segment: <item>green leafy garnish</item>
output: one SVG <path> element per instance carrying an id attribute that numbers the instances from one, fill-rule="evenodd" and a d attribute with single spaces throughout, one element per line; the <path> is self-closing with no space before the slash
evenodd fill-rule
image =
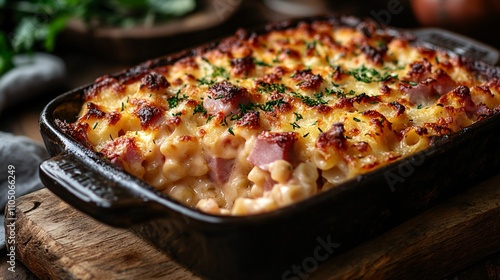
<path id="1" fill-rule="evenodd" d="M 178 90 L 175 96 L 173 96 L 167 99 L 168 105 L 169 103 L 169 108 L 172 109 L 178 106 L 179 103 L 187 99 L 189 97 L 184 94 L 181 96 L 179 96 L 179 95 L 181 91 L 182 90 Z"/>
<path id="2" fill-rule="evenodd" d="M 384 81 L 388 80 L 392 78 L 397 78 L 397 75 L 393 73 L 385 72 L 386 73 L 381 73 L 375 69 L 371 68 L 367 68 L 366 66 L 362 65 L 361 67 L 355 68 L 350 71 L 346 72 L 347 74 L 351 75 L 357 80 L 365 83 L 378 82 Z"/>
<path id="3" fill-rule="evenodd" d="M 287 89 L 285 85 L 283 84 L 278 84 L 274 83 L 268 84 L 269 83 L 258 84 L 258 88 L 257 90 L 262 93 L 270 93 L 275 91 L 279 93 L 285 93 L 286 89 Z"/>
<path id="4" fill-rule="evenodd" d="M 292 93 L 294 97 L 298 98 L 305 104 L 312 107 L 323 104 L 323 105 L 329 103 L 321 98 L 323 98 L 323 94 L 322 93 L 316 94 L 314 96 L 314 98 L 313 98 L 309 96 L 302 95 L 299 93 L 294 92 Z"/>
<path id="5" fill-rule="evenodd" d="M 16 0 L 10 1 L 0 0 L 0 13 L 9 16 L 3 18 L 2 26 L 10 27 L 10 29 L 0 31 L 0 75 L 14 67 L 12 59 L 15 54 L 28 53 L 43 49 L 49 52 L 54 51 L 57 37 L 67 26 L 69 19 L 81 19 L 90 29 L 102 26 L 128 27 L 133 26 L 145 26 L 149 27 L 157 23 L 167 21 L 177 17 L 183 16 L 195 10 L 197 6 L 197 0 L 85 0 L 81 1 L 75 0 L 48 0 L 38 1 Z M 5 34 L 9 34 L 10 40 L 7 40 Z"/>

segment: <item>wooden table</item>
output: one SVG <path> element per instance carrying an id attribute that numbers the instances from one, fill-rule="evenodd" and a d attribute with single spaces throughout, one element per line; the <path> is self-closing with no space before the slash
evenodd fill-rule
<path id="1" fill-rule="evenodd" d="M 402 276 L 406 274 L 419 278 L 474 279 L 500 279 L 500 191 L 500 177 L 497 176 L 486 183 L 448 201 L 380 236 L 324 264 L 312 275 L 313 279 L 356 278 L 375 276 Z M 128 231 L 112 228 L 99 223 L 73 209 L 45 189 L 18 199 L 18 222 L 20 226 L 16 233 L 23 241 L 18 248 L 18 261 L 25 262 L 29 269 L 17 262 L 15 279 L 38 279 L 30 270 L 43 278 L 48 275 L 61 277 L 74 276 L 83 279 L 98 277 L 113 278 L 140 275 L 145 279 L 168 275 L 170 279 L 193 279 L 197 278 L 174 262 L 167 256 L 160 253 Z M 114 73 L 134 65 L 130 63 L 111 61 L 80 51 L 63 47 L 56 52 L 67 62 L 68 74 L 67 83 L 54 91 L 30 100 L 29 105 L 23 104 L 8 109 L 0 115 L 0 130 L 27 136 L 41 143 L 37 122 L 40 111 L 47 102 L 64 91 L 92 82 L 95 78 L 104 74 Z M 236 27 L 250 27 L 272 20 L 280 20 L 290 16 L 271 11 L 260 1 L 245 1 L 240 11 L 213 34 L 206 34 L 214 38 L 233 33 Z M 370 17 L 370 12 L 383 9 L 387 1 L 375 1 L 379 6 L 368 7 L 361 0 L 335 1 L 334 12 Z M 406 6 L 402 14 L 393 17 L 391 24 L 403 27 L 416 27 L 408 7 L 408 1 L 402 1 Z M 0 279 L 12 279 L 13 274 L 6 274 L 6 252 L 0 252 Z M 498 40 L 487 42 L 500 48 Z M 114 252 L 114 257 L 110 259 L 110 252 Z"/>
<path id="2" fill-rule="evenodd" d="M 500 248 L 500 174 L 463 193 L 458 195 L 375 238 L 324 263 L 310 275 L 310 279 L 467 279 L 474 276 L 478 279 L 498 279 L 500 275 L 500 254 L 494 255 Z M 43 189 L 34 193 L 18 198 L 16 206 L 16 257 L 41 279 L 200 279 L 128 230 L 109 227 L 79 212 L 58 198 L 47 189 Z M 461 269 L 479 262 L 479 264 L 459 273 Z"/>

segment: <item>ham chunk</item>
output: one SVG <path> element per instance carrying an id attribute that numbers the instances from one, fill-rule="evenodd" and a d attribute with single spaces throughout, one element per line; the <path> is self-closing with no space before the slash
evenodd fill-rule
<path id="1" fill-rule="evenodd" d="M 207 160 L 210 170 L 209 175 L 212 180 L 217 183 L 221 185 L 227 183 L 234 169 L 235 163 L 235 159 L 225 159 L 218 157 L 212 157 Z"/>
<path id="2" fill-rule="evenodd" d="M 415 104 L 422 104 L 427 105 L 431 104 L 437 100 L 441 96 L 446 94 L 451 91 L 455 89 L 457 85 L 446 73 L 442 71 L 438 71 L 436 78 L 428 78 L 417 85 L 407 89 L 407 93 L 411 102 Z"/>
<path id="3" fill-rule="evenodd" d="M 293 148 L 294 144 L 297 140 L 297 133 L 293 132 L 270 132 L 264 131 L 258 136 L 254 146 L 248 158 L 249 162 L 263 170 L 269 170 L 269 165 L 277 160 L 285 160 L 292 163 L 293 157 Z"/>
<path id="4" fill-rule="evenodd" d="M 231 114 L 235 114 L 239 109 L 240 104 L 244 105 L 249 103 L 248 93 L 246 89 L 238 87 L 226 81 L 222 81 L 211 86 L 208 91 L 208 97 L 204 99 L 204 107 L 209 114 L 216 114 L 222 112 L 226 116 Z"/>

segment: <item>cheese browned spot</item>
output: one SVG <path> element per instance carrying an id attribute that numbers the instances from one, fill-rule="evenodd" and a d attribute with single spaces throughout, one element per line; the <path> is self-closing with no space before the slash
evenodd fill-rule
<path id="1" fill-rule="evenodd" d="M 157 91 L 161 89 L 165 89 L 170 85 L 169 83 L 164 76 L 153 72 L 154 73 L 150 73 L 143 77 L 141 81 L 140 88 L 143 89 L 147 88 L 148 89 L 152 91 Z"/>
<path id="2" fill-rule="evenodd" d="M 253 58 L 254 57 L 248 56 L 241 58 L 236 58 L 231 60 L 231 65 L 233 74 L 238 77 L 242 77 L 250 75 L 255 68 L 255 64 Z"/>
<path id="3" fill-rule="evenodd" d="M 301 70 L 294 72 L 293 77 L 294 80 L 300 82 L 296 85 L 300 88 L 306 90 L 313 90 L 318 89 L 323 81 L 323 78 L 318 74 L 313 74 L 311 70 L 309 69 L 307 70 Z"/>
<path id="4" fill-rule="evenodd" d="M 374 22 L 330 17 L 293 24 L 289 22 L 272 25 L 262 34 L 240 30 L 233 36 L 166 59 L 153 60 L 114 76 L 105 75 L 84 91 L 83 104 L 75 122 L 56 121 L 62 131 L 135 176 L 182 203 L 213 214 L 245 215 L 271 211 L 336 187 L 348 180 L 404 158 L 429 147 L 439 138 L 456 132 L 500 112 L 500 70 L 485 64 L 420 46 L 411 36 L 377 26 Z"/>

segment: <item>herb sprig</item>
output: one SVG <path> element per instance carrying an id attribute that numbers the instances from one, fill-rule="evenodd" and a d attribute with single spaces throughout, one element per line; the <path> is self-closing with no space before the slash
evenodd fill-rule
<path id="1" fill-rule="evenodd" d="M 4 21 L 3 25 L 11 28 L 0 31 L 0 75 L 14 67 L 13 56 L 22 53 L 30 53 L 40 49 L 50 52 L 54 50 L 57 36 L 65 29 L 70 18 L 80 19 L 91 28 L 102 26 L 109 26 L 126 27 L 143 25 L 149 27 L 159 22 L 167 21 L 173 18 L 185 15 L 195 10 L 197 5 L 197 0 L 149 0 L 145 1 L 135 0 L 87 0 L 83 1 L 67 0 L 49 0 L 39 1 L 17 0 L 8 1 L 0 0 L 0 14 L 9 15 L 9 21 Z M 9 34 L 9 40 L 5 34 Z"/>
<path id="2" fill-rule="evenodd" d="M 369 68 L 364 65 L 360 66 L 362 67 L 355 68 L 351 70 L 346 72 L 347 74 L 351 75 L 357 80 L 365 83 L 378 82 L 386 81 L 392 78 L 397 78 L 397 74 L 393 73 L 386 72 L 382 73 L 373 68 Z"/>

